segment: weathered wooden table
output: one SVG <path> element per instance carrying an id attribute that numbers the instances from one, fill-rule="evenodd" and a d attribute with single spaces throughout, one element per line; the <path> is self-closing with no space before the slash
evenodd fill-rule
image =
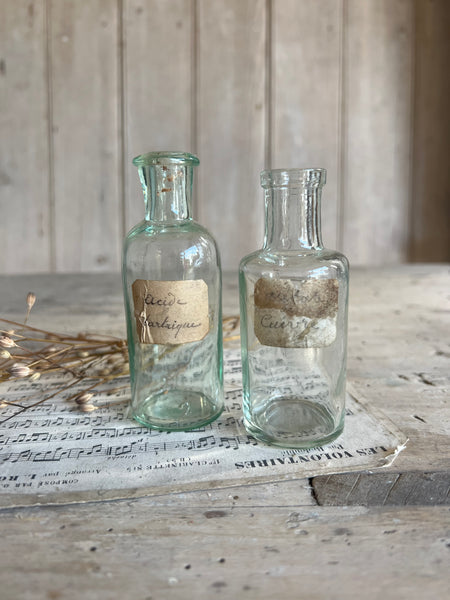
<path id="1" fill-rule="evenodd" d="M 346 598 L 447 599 L 450 588 L 450 512 L 449 501 L 450 465 L 449 423 L 450 325 L 450 279 L 448 266 L 418 265 L 351 271 L 348 377 L 356 390 L 390 418 L 409 438 L 407 446 L 390 467 L 369 472 L 342 474 L 221 489 L 209 489 L 124 500 L 22 508 L 7 508 L 0 511 L 1 599 L 118 599 L 163 600 L 173 598 L 342 599 Z M 84 275 L 0 276 L 0 315 L 6 318 L 22 318 L 26 292 L 33 290 L 39 298 L 33 313 L 33 325 L 60 331 L 92 330 L 124 335 L 124 323 L 119 275 Z M 226 277 L 225 314 L 237 314 L 237 284 L 234 277 Z"/>

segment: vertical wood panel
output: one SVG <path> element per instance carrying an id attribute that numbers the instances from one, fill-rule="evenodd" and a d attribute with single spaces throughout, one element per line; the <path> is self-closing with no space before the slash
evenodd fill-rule
<path id="1" fill-rule="evenodd" d="M 414 134 L 413 191 L 414 198 L 412 222 L 411 259 L 417 261 L 450 261 L 450 169 L 448 163 L 450 152 L 450 3 L 446 0 L 416 0 L 416 58 Z"/>
<path id="2" fill-rule="evenodd" d="M 143 217 L 142 195 L 132 157 L 155 148 L 196 151 L 201 161 L 196 183 L 195 216 L 212 231 L 219 243 L 225 268 L 235 268 L 241 256 L 262 245 L 263 203 L 258 174 L 262 168 L 319 165 L 328 169 L 322 212 L 325 244 L 342 248 L 354 265 L 415 261 L 450 260 L 448 209 L 450 178 L 447 162 L 449 151 L 449 1 L 441 0 L 4 0 L 0 2 L 0 232 L 3 238 L 0 267 L 3 272 L 112 270 L 118 268 L 122 233 Z"/>
<path id="3" fill-rule="evenodd" d="M 133 157 L 144 152 L 159 150 L 170 150 L 193 151 L 191 114 L 193 110 L 192 95 L 193 3 L 189 0 L 125 0 L 124 5 L 124 26 L 125 58 L 124 62 L 125 84 L 124 96 L 125 108 L 126 214 L 126 225 L 127 229 L 143 219 L 144 214 L 143 197 L 136 169 L 130 164 Z"/>
<path id="4" fill-rule="evenodd" d="M 279 168 L 323 167 L 327 169 L 327 184 L 323 191 L 322 214 L 322 228 L 324 244 L 331 248 L 336 248 L 337 240 L 340 191 L 339 166 L 340 85 L 342 19 L 342 0 L 304 0 L 300 2 L 293 0 L 276 0 L 273 5 L 273 80 L 272 91 L 273 105 L 272 114 L 273 134 L 272 167 Z"/>
<path id="5" fill-rule="evenodd" d="M 409 0 L 346 0 L 344 60 L 344 121 L 343 132 L 345 145 L 344 168 L 344 209 L 342 230 L 344 251 L 352 264 L 377 264 L 401 262 L 407 259 L 408 234 L 408 219 L 410 203 L 410 178 L 412 89 L 413 3 Z"/>
<path id="6" fill-rule="evenodd" d="M 201 161 L 198 182 L 198 218 L 214 235 L 220 247 L 223 267 L 236 269 L 240 259 L 245 254 L 260 247 L 262 243 L 263 203 L 258 173 L 264 168 L 265 116 L 265 11 L 266 3 L 262 0 L 200 0 L 198 4 L 198 138 L 198 153 Z"/>
<path id="7" fill-rule="evenodd" d="M 0 270 L 6 273 L 44 271 L 50 269 L 49 192 L 48 167 L 48 139 L 45 16 L 45 4 L 43 0 L 18 0 L 13 2 L 0 2 L 0 131 L 2 142 L 0 146 L 0 231 L 1 235 Z"/>
<path id="8" fill-rule="evenodd" d="M 117 3 L 110 0 L 52 0 L 51 5 L 51 82 L 53 113 L 53 124 L 56 256 L 56 269 L 62 271 L 112 270 L 119 267 L 119 240 L 121 236 L 119 184 L 118 83 L 118 22 Z"/>

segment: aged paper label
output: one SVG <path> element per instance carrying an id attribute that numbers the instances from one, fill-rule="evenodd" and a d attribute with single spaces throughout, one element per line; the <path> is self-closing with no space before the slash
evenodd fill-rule
<path id="1" fill-rule="evenodd" d="M 321 347 L 330 345 L 336 337 L 336 320 L 338 305 L 338 281 L 334 279 L 312 279 L 298 280 L 261 278 L 255 283 L 254 294 L 254 329 L 256 337 L 262 345 L 292 348 Z"/>
<path id="2" fill-rule="evenodd" d="M 138 279 L 133 283 L 132 288 L 137 331 L 140 342 L 148 344 L 181 344 L 189 342 L 199 341 L 205 337 L 209 330 L 208 287 L 204 280 L 166 281 L 144 280 Z"/>

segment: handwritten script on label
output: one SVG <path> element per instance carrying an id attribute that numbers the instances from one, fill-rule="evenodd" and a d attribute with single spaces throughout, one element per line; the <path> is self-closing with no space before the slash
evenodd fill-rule
<path id="1" fill-rule="evenodd" d="M 336 321 L 338 305 L 338 281 L 334 279 L 314 279 L 300 280 L 260 278 L 255 284 L 254 293 L 254 302 L 255 306 L 254 321 L 255 334 L 260 343 L 270 346 L 293 348 L 322 347 L 330 345 L 336 337 Z"/>
<path id="2" fill-rule="evenodd" d="M 208 289 L 207 284 L 202 280 L 168 281 L 145 280 L 139 279 L 132 284 L 132 290 L 138 338 L 141 343 L 152 344 L 179 344 L 198 341 L 204 338 L 209 330 Z"/>

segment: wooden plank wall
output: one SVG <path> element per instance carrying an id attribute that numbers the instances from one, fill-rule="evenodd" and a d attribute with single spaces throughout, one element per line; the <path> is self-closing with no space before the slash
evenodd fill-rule
<path id="1" fill-rule="evenodd" d="M 0 272 L 88 271 L 117 270 L 120 266 L 120 245 L 125 232 L 143 216 L 142 196 L 131 157 L 151 149 L 180 149 L 198 153 L 201 163 L 196 180 L 195 215 L 214 233 L 221 249 L 224 268 L 235 269 L 241 256 L 261 246 L 263 227 L 263 206 L 258 172 L 269 167 L 326 166 L 329 176 L 323 199 L 323 232 L 326 245 L 343 250 L 354 264 L 372 265 L 416 261 L 445 261 L 450 259 L 449 236 L 449 58 L 450 2 L 446 0 L 0 0 L 0 231 L 1 235 Z"/>

